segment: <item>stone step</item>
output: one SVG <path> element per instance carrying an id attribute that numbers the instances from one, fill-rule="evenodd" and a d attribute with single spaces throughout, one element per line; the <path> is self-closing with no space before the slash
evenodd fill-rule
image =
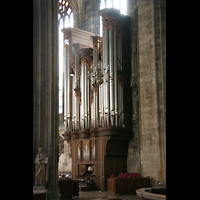
<path id="1" fill-rule="evenodd" d="M 80 189 L 80 191 L 97 191 L 100 189 L 96 186 L 87 186 L 87 188 L 84 186 L 79 187 Z"/>
<path id="2" fill-rule="evenodd" d="M 34 190 L 45 190 L 45 186 L 35 186 L 34 184 L 33 189 Z"/>

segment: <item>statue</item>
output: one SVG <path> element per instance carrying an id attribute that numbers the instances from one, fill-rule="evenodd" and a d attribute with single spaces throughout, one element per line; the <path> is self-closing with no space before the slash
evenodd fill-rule
<path id="1" fill-rule="evenodd" d="M 46 180 L 47 176 L 46 176 L 48 159 L 49 158 L 45 157 L 44 152 L 43 154 L 42 149 L 40 146 L 38 149 L 37 157 L 36 155 L 35 162 L 35 186 L 40 186 L 38 185 L 45 186 L 46 182 Z"/>

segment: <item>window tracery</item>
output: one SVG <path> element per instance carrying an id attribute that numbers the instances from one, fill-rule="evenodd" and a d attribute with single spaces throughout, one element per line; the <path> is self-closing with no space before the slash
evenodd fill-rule
<path id="1" fill-rule="evenodd" d="M 59 0 L 58 3 L 59 10 L 58 11 L 58 20 L 59 20 L 64 17 L 66 16 L 70 16 L 71 14 L 72 13 L 73 13 L 72 9 L 71 4 L 68 0 Z"/>
<path id="2" fill-rule="evenodd" d="M 58 0 L 58 12 L 59 30 L 59 114 L 63 113 L 64 111 L 64 115 L 66 114 L 63 109 L 64 99 L 63 100 L 64 93 L 63 78 L 64 74 L 63 63 L 63 45 L 67 45 L 69 46 L 69 41 L 65 41 L 68 42 L 68 43 L 63 44 L 63 34 L 61 31 L 63 28 L 72 27 L 74 26 L 74 19 L 72 6 L 69 0 Z M 73 66 L 73 63 L 72 64 Z"/>

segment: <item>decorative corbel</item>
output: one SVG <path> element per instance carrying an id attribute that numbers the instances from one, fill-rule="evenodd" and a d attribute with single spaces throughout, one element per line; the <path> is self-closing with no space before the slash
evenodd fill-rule
<path id="1" fill-rule="evenodd" d="M 112 137 L 108 136 L 104 138 L 104 155 L 106 155 L 106 148 L 108 140 Z"/>
<path id="2" fill-rule="evenodd" d="M 92 140 L 91 146 L 91 150 L 92 152 L 95 146 L 95 140 Z"/>
<path id="3" fill-rule="evenodd" d="M 75 59 L 72 53 L 72 40 L 71 35 L 65 35 L 64 38 L 64 42 L 65 44 L 64 45 L 67 50 L 69 53 L 70 65 L 74 72 L 75 72 Z"/>
<path id="4" fill-rule="evenodd" d="M 104 18 L 103 19 L 103 34 L 105 30 L 110 30 L 110 29 L 115 31 L 117 36 L 117 39 L 118 41 L 122 34 L 122 23 L 115 18 L 113 17 L 106 17 Z"/>
<path id="5" fill-rule="evenodd" d="M 81 105 L 81 96 L 80 89 L 78 88 L 73 90 L 75 91 L 75 96 L 78 100 L 80 105 Z"/>
<path id="6" fill-rule="evenodd" d="M 91 60 L 90 56 L 81 56 L 81 64 L 85 64 L 86 67 L 89 72 L 89 75 L 91 73 L 91 69 L 90 58 Z"/>
<path id="7" fill-rule="evenodd" d="M 94 92 L 92 91 L 90 91 L 90 108 L 92 104 L 94 99 L 94 94 L 93 96 Z"/>
<path id="8" fill-rule="evenodd" d="M 99 85 L 97 84 L 92 84 L 93 88 L 95 92 L 95 94 L 98 98 Z"/>

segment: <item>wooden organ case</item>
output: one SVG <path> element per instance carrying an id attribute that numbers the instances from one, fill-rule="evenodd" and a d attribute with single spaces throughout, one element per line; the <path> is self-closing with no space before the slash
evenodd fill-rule
<path id="1" fill-rule="evenodd" d="M 133 135 L 131 118 L 132 104 L 132 91 L 130 86 L 131 70 L 131 60 L 130 17 L 126 16 L 120 14 L 119 10 L 106 8 L 98 12 L 102 16 L 103 26 L 103 37 L 97 36 L 91 33 L 75 28 L 65 28 L 62 30 L 64 34 L 65 52 L 65 95 L 66 99 L 65 104 L 65 129 L 64 138 L 70 144 L 72 159 L 72 178 L 74 179 L 88 171 L 92 168 L 92 173 L 95 178 L 95 183 L 101 191 L 106 189 L 107 179 L 112 174 L 117 175 L 122 172 L 127 172 L 127 154 L 129 142 Z"/>

